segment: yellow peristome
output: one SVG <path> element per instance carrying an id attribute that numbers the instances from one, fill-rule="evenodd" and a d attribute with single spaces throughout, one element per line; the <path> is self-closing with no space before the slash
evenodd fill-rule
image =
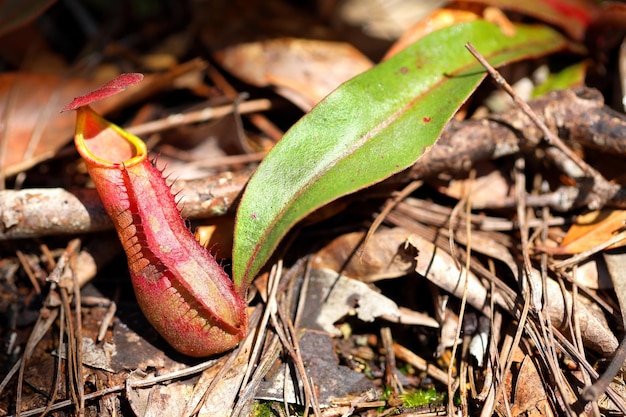
<path id="1" fill-rule="evenodd" d="M 88 106 L 84 106 L 77 109 L 77 120 L 75 138 L 76 147 L 81 156 L 92 163 L 104 167 L 116 167 L 120 165 L 130 167 L 139 163 L 148 157 L 147 145 L 139 138 L 116 125 L 107 121 L 95 112 Z M 89 141 L 97 137 L 97 142 L 93 143 Z"/>

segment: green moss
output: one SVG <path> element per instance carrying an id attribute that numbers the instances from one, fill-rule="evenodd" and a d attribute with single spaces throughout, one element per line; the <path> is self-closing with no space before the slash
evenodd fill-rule
<path id="1" fill-rule="evenodd" d="M 440 403 L 444 398 L 444 393 L 438 393 L 434 388 L 430 388 L 425 390 L 419 389 L 417 391 L 404 393 L 399 395 L 399 397 L 403 402 L 403 408 L 417 408 L 432 405 L 436 403 Z"/>
<path id="2" fill-rule="evenodd" d="M 275 415 L 269 403 L 265 402 L 255 402 L 251 415 L 251 416 L 258 417 L 275 417 Z"/>

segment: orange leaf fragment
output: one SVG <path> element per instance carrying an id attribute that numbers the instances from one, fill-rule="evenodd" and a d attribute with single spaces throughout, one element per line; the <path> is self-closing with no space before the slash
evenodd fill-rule
<path id="1" fill-rule="evenodd" d="M 582 215 L 578 217 L 575 224 L 571 226 L 557 251 L 560 254 L 573 254 L 582 252 L 593 248 L 605 242 L 613 237 L 623 228 L 626 221 L 626 210 L 620 210 L 604 209 L 599 211 L 595 211 Z M 622 240 L 608 248 L 617 248 L 626 245 L 626 240 Z"/>

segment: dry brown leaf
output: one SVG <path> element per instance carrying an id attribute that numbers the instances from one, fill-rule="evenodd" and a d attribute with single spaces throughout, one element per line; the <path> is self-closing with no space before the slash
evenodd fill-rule
<path id="1" fill-rule="evenodd" d="M 452 179 L 445 186 L 437 187 L 440 192 L 453 198 L 460 199 L 471 193 L 471 204 L 473 209 L 480 209 L 493 206 L 494 202 L 501 201 L 511 197 L 513 193 L 513 185 L 509 176 L 505 175 L 502 170 L 497 168 L 495 164 L 490 161 L 476 164 L 473 168 L 477 171 L 476 178 L 470 179 Z"/>
<path id="2" fill-rule="evenodd" d="M 588 250 L 601 244 L 609 240 L 619 231 L 623 228 L 626 220 L 626 210 L 603 209 L 599 211 L 595 211 L 579 216 L 567 233 L 560 246 L 555 251 L 555 253 L 562 254 L 576 254 Z M 626 239 L 610 247 L 611 248 L 623 247 L 626 243 Z"/>
<path id="3" fill-rule="evenodd" d="M 193 391 L 193 385 L 186 383 L 177 383 L 166 385 L 156 384 L 148 387 L 134 388 L 130 388 L 130 384 L 138 382 L 153 377 L 153 374 L 147 377 L 141 372 L 134 372 L 129 375 L 129 382 L 126 394 L 130 406 L 134 414 L 138 417 L 161 417 L 179 415 L 183 415 L 187 401 L 180 401 L 180 399 L 188 399 L 191 395 Z M 172 401 L 172 397 L 179 400 Z"/>
<path id="4" fill-rule="evenodd" d="M 504 390 L 499 390 L 499 397 L 496 409 L 499 415 L 510 415 L 514 417 L 521 416 L 531 416 L 535 417 L 544 416 L 552 416 L 551 410 L 544 387 L 544 385 L 535 365 L 529 356 L 525 355 L 521 361 L 514 362 L 513 369 L 508 372 L 504 380 L 505 384 Z M 503 396 L 507 394 L 510 398 L 510 413 L 506 413 Z M 516 356 L 520 356 L 523 352 L 516 346 Z"/>
<path id="5" fill-rule="evenodd" d="M 613 285 L 622 316 L 622 323 L 626 326 L 626 252 L 620 250 L 618 251 L 608 251 L 603 253 L 603 260 L 605 261 L 608 272 Z"/>
<path id="6" fill-rule="evenodd" d="M 412 25 L 421 20 L 433 10 L 446 3 L 446 0 L 397 0 L 391 1 L 369 0 L 345 0 L 340 3 L 337 12 L 339 19 L 354 27 L 358 28 L 372 38 L 392 40 L 399 37 Z"/>
<path id="7" fill-rule="evenodd" d="M 332 335 L 340 336 L 341 332 L 334 326 L 335 322 L 349 315 L 354 315 L 364 322 L 372 322 L 377 318 L 383 316 L 396 319 L 402 316 L 396 303 L 387 297 L 379 293 L 371 286 L 360 281 L 339 275 L 335 272 L 327 269 L 311 269 L 311 281 L 309 292 L 325 302 L 310 312 L 310 316 L 303 319 L 303 326 L 314 329 L 320 329 Z"/>
<path id="8" fill-rule="evenodd" d="M 71 112 L 60 113 L 61 109 L 74 98 L 101 86 L 104 82 L 98 79 L 90 80 L 79 78 L 65 78 L 52 75 L 24 72 L 0 73 L 0 116 L 6 125 L 0 140 L 4 142 L 0 152 L 0 165 L 3 175 L 10 176 L 33 166 L 37 163 L 50 158 L 70 140 L 74 131 L 75 115 Z M 100 114 L 105 114 L 128 103 L 137 101 L 155 92 L 171 86 L 174 79 L 192 71 L 202 69 L 205 64 L 200 60 L 193 60 L 176 67 L 166 73 L 145 77 L 143 82 L 104 100 L 95 103 L 91 106 Z"/>
<path id="9" fill-rule="evenodd" d="M 511 411 L 514 416 L 520 415 L 537 416 L 542 416 L 546 417 L 552 415 L 551 410 L 544 387 L 544 385 L 535 365 L 530 357 L 526 355 L 520 366 L 515 385 L 514 400 Z"/>
<path id="10" fill-rule="evenodd" d="M 326 268 L 356 279 L 366 282 L 373 282 L 380 279 L 394 278 L 405 275 L 415 268 L 414 254 L 407 252 L 403 247 L 410 233 L 401 228 L 380 229 L 365 246 L 362 252 L 356 253 L 364 239 L 366 232 L 354 232 L 343 235 L 335 239 L 316 254 L 311 265 L 317 268 Z"/>
<path id="11" fill-rule="evenodd" d="M 236 356 L 230 365 L 227 372 L 219 379 L 206 398 L 198 415 L 200 417 L 227 417 L 232 415 L 232 408 L 240 389 L 241 384 L 246 372 L 253 346 L 254 337 L 247 337 L 244 341 L 242 345 L 232 353 Z M 196 385 L 185 412 L 181 415 L 192 415 L 192 411 L 194 406 L 205 393 L 208 386 L 212 383 L 222 370 L 222 366 L 213 366 L 205 371 Z"/>
<path id="12" fill-rule="evenodd" d="M 225 69 L 246 82 L 259 87 L 274 86 L 277 92 L 293 102 L 303 110 L 308 111 L 323 98 L 342 83 L 372 67 L 372 62 L 365 56 L 350 44 L 335 42 L 290 38 L 280 38 L 261 42 L 247 43 L 231 46 L 216 52 L 215 57 Z"/>
<path id="13" fill-rule="evenodd" d="M 515 277 L 519 272 L 519 267 L 511 252 L 511 246 L 506 244 L 502 240 L 503 235 L 495 232 L 478 230 L 472 230 L 469 236 L 462 227 L 455 231 L 454 237 L 457 242 L 467 246 L 471 243 L 472 250 L 483 254 L 500 261 L 506 265 Z"/>
<path id="14" fill-rule="evenodd" d="M 14 167 L 23 161 L 43 155 L 51 156 L 69 141 L 74 129 L 75 115 L 71 112 L 60 114 L 61 108 L 75 97 L 100 86 L 101 82 L 90 82 L 79 78 L 65 79 L 57 76 L 22 72 L 0 74 L 0 113 L 5 123 L 5 128 L 3 133 L 4 153 L 0 159 L 0 165 L 6 176 L 14 173 Z"/>
<path id="15" fill-rule="evenodd" d="M 601 256 L 595 255 L 594 256 L 578 264 L 576 268 L 571 270 L 572 278 L 578 285 L 591 289 L 596 289 L 607 290 L 613 288 L 613 284 L 606 264 Z"/>
<path id="16" fill-rule="evenodd" d="M 420 325 L 430 327 L 438 327 L 437 321 L 424 313 L 403 308 L 399 308 L 395 302 L 378 292 L 376 288 L 363 282 L 340 275 L 333 271 L 326 269 L 312 268 L 308 293 L 310 298 L 307 302 L 301 325 L 304 328 L 323 331 L 336 336 L 341 335 L 341 331 L 336 328 L 334 323 L 347 316 L 355 316 L 363 322 L 372 322 L 377 318 L 381 318 L 387 321 L 412 325 Z"/>

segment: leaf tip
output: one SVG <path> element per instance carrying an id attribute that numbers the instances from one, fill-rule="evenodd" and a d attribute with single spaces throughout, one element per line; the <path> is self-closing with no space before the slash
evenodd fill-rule
<path id="1" fill-rule="evenodd" d="M 75 110 L 81 107 L 114 95 L 124 90 L 129 87 L 138 83 L 143 80 L 144 76 L 140 73 L 124 73 L 110 81 L 101 87 L 86 94 L 75 98 L 61 110 L 61 113 L 68 111 Z"/>

